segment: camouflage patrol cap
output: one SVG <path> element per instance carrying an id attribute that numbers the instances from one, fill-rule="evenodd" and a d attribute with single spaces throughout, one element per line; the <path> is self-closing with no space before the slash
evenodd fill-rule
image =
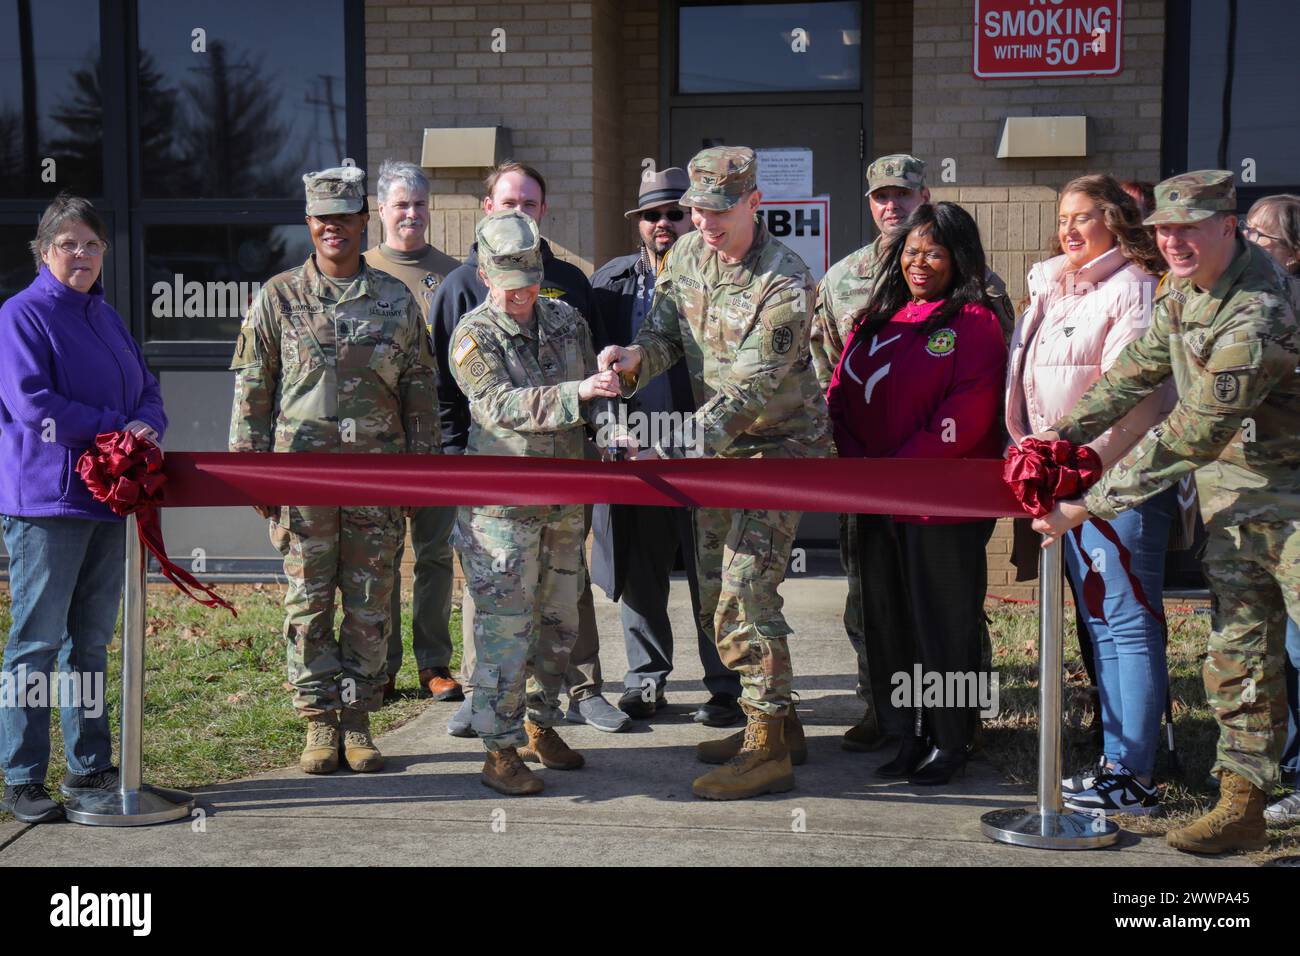
<path id="1" fill-rule="evenodd" d="M 748 147 L 724 147 L 707 148 L 696 154 L 689 163 L 689 187 L 679 201 L 680 206 L 716 210 L 726 210 L 734 206 L 743 195 L 756 188 L 758 163 L 755 153 Z"/>
<path id="2" fill-rule="evenodd" d="M 888 186 L 895 186 L 911 190 L 918 190 L 925 187 L 924 177 L 925 163 L 917 158 L 908 154 L 892 154 L 878 158 L 869 165 L 867 173 L 868 196 L 877 189 Z"/>
<path id="3" fill-rule="evenodd" d="M 366 193 L 365 170 L 355 166 L 342 166 L 303 174 L 306 199 L 306 214 L 312 216 L 361 212 L 366 209 Z"/>
<path id="4" fill-rule="evenodd" d="M 476 230 L 478 264 L 492 284 L 498 288 L 507 290 L 523 288 L 542 283 L 543 269 L 539 232 L 535 220 L 516 209 L 506 209 L 490 214 L 479 221 Z"/>
<path id="5" fill-rule="evenodd" d="M 1232 172 L 1224 170 L 1202 170 L 1185 173 L 1165 180 L 1155 187 L 1156 206 L 1154 212 L 1144 220 L 1144 225 L 1152 226 L 1164 224 L 1195 223 L 1206 219 L 1220 211 L 1235 212 L 1237 204 Z"/>

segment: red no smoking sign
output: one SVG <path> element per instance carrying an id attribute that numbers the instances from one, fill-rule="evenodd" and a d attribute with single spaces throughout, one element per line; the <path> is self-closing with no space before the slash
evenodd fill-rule
<path id="1" fill-rule="evenodd" d="M 1121 71 L 1122 0 L 975 0 L 974 76 L 985 79 L 1087 75 L 1114 75 Z"/>

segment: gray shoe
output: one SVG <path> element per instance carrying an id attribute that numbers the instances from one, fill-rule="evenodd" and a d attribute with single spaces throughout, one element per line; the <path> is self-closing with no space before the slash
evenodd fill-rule
<path id="1" fill-rule="evenodd" d="M 625 730 L 632 722 L 629 715 L 611 705 L 600 694 L 575 702 L 571 701 L 566 717 L 567 722 L 584 723 L 604 732 L 616 733 Z"/>
<path id="2" fill-rule="evenodd" d="M 447 724 L 447 734 L 454 737 L 463 738 L 473 738 L 477 735 L 471 728 L 472 704 L 472 695 L 467 695 Z"/>
<path id="3" fill-rule="evenodd" d="M 1300 822 L 1300 790 L 1273 801 L 1267 805 L 1264 811 L 1264 816 L 1266 823 L 1276 826 L 1291 824 Z"/>

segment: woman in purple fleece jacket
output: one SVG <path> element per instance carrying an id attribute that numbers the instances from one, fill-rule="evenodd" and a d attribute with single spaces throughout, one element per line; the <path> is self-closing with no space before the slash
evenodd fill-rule
<path id="1" fill-rule="evenodd" d="M 160 442 L 167 423 L 158 385 L 119 314 L 105 302 L 100 276 L 107 247 L 105 226 L 89 201 L 61 193 L 44 212 L 32 248 L 39 274 L 29 287 L 0 306 L 0 515 L 9 563 L 12 623 L 0 678 L 0 763 L 5 775 L 4 807 L 25 823 L 48 822 L 64 815 L 44 787 L 49 757 L 50 687 L 59 684 L 61 720 L 68 768 L 61 792 L 117 790 L 118 772 L 111 763 L 111 739 L 105 694 L 107 647 L 113 635 L 123 583 L 124 522 L 93 499 L 76 471 L 76 462 L 98 433 L 125 429 Z"/>

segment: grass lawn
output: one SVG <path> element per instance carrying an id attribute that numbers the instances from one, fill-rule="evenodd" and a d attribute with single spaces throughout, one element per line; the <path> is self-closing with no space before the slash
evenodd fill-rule
<path id="1" fill-rule="evenodd" d="M 283 585 L 222 585 L 217 590 L 237 607 L 239 618 L 196 604 L 170 585 L 149 587 L 146 627 L 146 712 L 143 737 L 144 779 L 151 784 L 183 788 L 203 786 L 294 764 L 303 745 L 304 722 L 293 714 L 291 694 L 282 687 L 287 672 L 283 637 Z M 404 662 L 397 681 L 398 696 L 371 717 L 375 734 L 393 729 L 421 713 L 431 700 L 417 691 L 418 675 L 411 648 L 408 592 L 404 616 Z M 120 630 L 110 650 L 107 688 L 117 763 L 120 691 Z M 57 711 L 52 714 L 52 753 L 47 783 L 52 792 L 60 785 L 65 768 Z M 10 624 L 8 590 L 0 591 L 0 634 L 7 635 Z M 460 613 L 456 609 L 451 622 L 456 667 L 460 660 Z M 13 818 L 0 812 L 0 821 Z"/>
<path id="2" fill-rule="evenodd" d="M 302 744 L 303 722 L 293 715 L 289 693 L 283 689 L 285 656 L 281 633 L 283 588 L 279 585 L 222 585 L 220 591 L 238 606 L 239 619 L 195 604 L 169 586 L 150 587 L 146 662 L 145 779 L 154 784 L 185 788 L 208 785 L 295 764 Z M 1172 771 L 1162 744 L 1156 769 L 1165 807 L 1160 816 L 1119 818 L 1122 827 L 1139 832 L 1161 832 L 1184 825 L 1216 801 L 1205 779 L 1214 758 L 1217 727 L 1205 700 L 1200 669 L 1208 633 L 1208 617 L 1194 608 L 1169 606 L 1169 664 L 1173 688 L 1176 743 L 1181 766 Z M 1036 783 L 1037 739 L 1037 606 L 990 603 L 995 667 L 1000 676 L 1000 715 L 984 724 L 981 743 L 986 757 L 1011 781 L 1032 786 Z M 1070 613 L 1067 609 L 1064 771 L 1068 774 L 1096 760 L 1086 736 L 1092 710 Z M 395 728 L 424 711 L 430 700 L 417 692 L 417 672 L 410 650 L 410 621 L 404 617 L 405 660 L 398 681 L 399 696 L 371 717 L 376 733 Z M 1272 847 L 1252 857 L 1259 860 L 1300 852 L 1300 827 L 1272 831 Z M 109 700 L 115 742 L 118 732 L 119 643 L 110 651 Z M 58 721 L 54 714 L 51 768 L 47 781 L 53 791 L 61 781 L 64 765 Z M 4 589 L 0 593 L 0 634 L 8 634 L 10 597 Z M 460 617 L 456 611 L 450 624 L 459 664 Z"/>
<path id="3" fill-rule="evenodd" d="M 1175 742 L 1178 766 L 1170 767 L 1163 723 L 1155 773 L 1162 800 L 1162 812 L 1148 816 L 1123 816 L 1115 818 L 1122 828 L 1141 833 L 1161 833 L 1184 826 L 1213 806 L 1218 796 L 1207 780 L 1214 758 L 1219 729 L 1205 699 L 1201 670 L 1209 633 L 1208 609 L 1166 604 L 1169 627 L 1168 663 L 1173 701 Z M 1013 782 L 1037 786 L 1038 695 L 1038 605 L 991 604 L 987 607 L 993 620 L 993 668 L 1000 674 L 1000 714 L 982 725 L 983 748 L 988 759 Z M 1065 776 L 1096 762 L 1100 751 L 1088 742 L 1092 703 L 1087 688 L 1088 682 L 1079 654 L 1072 606 L 1067 603 L 1065 644 L 1066 686 L 1062 709 L 1066 724 L 1062 762 Z M 1300 852 L 1300 827 L 1270 829 L 1271 847 L 1250 856 L 1259 862 Z"/>

